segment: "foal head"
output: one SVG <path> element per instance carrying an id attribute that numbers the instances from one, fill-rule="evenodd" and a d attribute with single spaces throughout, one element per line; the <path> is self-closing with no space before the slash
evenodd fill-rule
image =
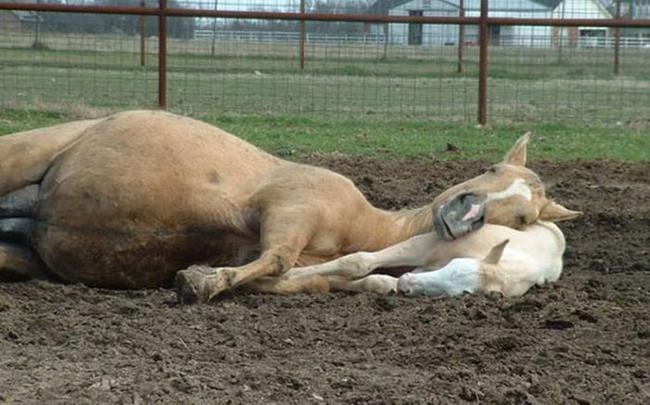
<path id="1" fill-rule="evenodd" d="M 558 221 L 573 219 L 582 213 L 570 210 L 546 198 L 544 185 L 538 175 L 526 167 L 527 153 L 527 145 L 531 135 L 527 133 L 517 141 L 501 162 L 490 167 L 483 174 L 450 188 L 437 197 L 433 204 L 435 212 L 434 225 L 438 234 L 449 241 L 481 227 L 485 223 L 497 224 L 519 229 L 538 220 Z"/>

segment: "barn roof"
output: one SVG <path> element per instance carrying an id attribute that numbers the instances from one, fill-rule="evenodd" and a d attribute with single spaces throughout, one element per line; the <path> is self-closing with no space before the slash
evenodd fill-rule
<path id="1" fill-rule="evenodd" d="M 599 10 L 608 18 L 613 18 L 616 13 L 615 8 L 616 10 L 615 1 L 613 0 L 591 0 L 592 3 L 596 5 Z M 556 9 L 562 5 L 563 0 L 556 5 Z M 580 10 L 571 9 L 574 14 Z"/>

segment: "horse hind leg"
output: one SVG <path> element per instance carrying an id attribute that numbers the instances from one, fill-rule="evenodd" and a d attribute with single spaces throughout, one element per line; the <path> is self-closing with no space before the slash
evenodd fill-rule
<path id="1" fill-rule="evenodd" d="M 6 135 L 0 137 L 0 196 L 38 182 L 42 179 L 54 160 L 70 147 L 91 127 L 101 120 L 89 120 L 87 121 L 80 121 Z"/>
<path id="2" fill-rule="evenodd" d="M 38 184 L 32 184 L 12 192 L 0 197 L 0 218 L 31 217 L 37 202 L 40 188 Z"/>
<path id="3" fill-rule="evenodd" d="M 33 221 L 31 218 L 6 218 L 4 219 L 0 219 L 0 241 L 22 245 L 26 247 L 32 247 Z"/>
<path id="4" fill-rule="evenodd" d="M 0 242 L 0 282 L 20 281 L 31 279 L 45 279 L 49 280 L 53 278 L 46 266 L 32 250 L 22 246 L 8 243 Z"/>
<path id="5" fill-rule="evenodd" d="M 38 197 L 40 187 L 37 185 L 30 185 L 0 197 L 0 241 L 21 244 L 27 246 L 31 246 L 31 238 L 33 227 L 33 221 L 31 218 L 34 212 Z"/>

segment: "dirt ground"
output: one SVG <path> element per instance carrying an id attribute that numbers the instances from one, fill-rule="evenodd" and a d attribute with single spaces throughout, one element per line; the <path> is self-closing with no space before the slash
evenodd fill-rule
<path id="1" fill-rule="evenodd" d="M 650 403 L 650 165 L 603 162 L 559 163 L 534 162 L 532 166 L 548 184 L 549 194 L 568 207 L 585 211 L 583 218 L 563 225 L 568 245 L 564 274 L 557 284 L 533 289 L 522 298 L 506 299 L 496 295 L 440 299 L 336 293 L 327 295 L 283 297 L 236 292 L 208 305 L 179 307 L 171 290 L 111 291 L 42 282 L 0 284 L 0 403 L 107 403 L 130 404 L 169 403 L 275 403 L 279 404 L 334 403 L 366 404 L 398 403 L 637 404 Z M 312 156 L 307 161 L 334 169 L 353 178 L 374 204 L 388 209 L 425 204 L 446 187 L 478 173 L 487 165 L 480 162 L 411 162 Z"/>

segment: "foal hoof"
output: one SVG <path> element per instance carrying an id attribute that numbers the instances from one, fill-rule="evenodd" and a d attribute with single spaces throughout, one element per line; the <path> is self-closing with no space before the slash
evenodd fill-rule
<path id="1" fill-rule="evenodd" d="M 199 303 L 203 303 L 209 301 L 210 297 L 210 293 L 208 287 L 206 277 L 206 269 L 201 266 L 191 266 L 187 269 L 179 271 L 176 275 L 174 283 L 177 295 L 178 302 L 185 305 Z"/>

